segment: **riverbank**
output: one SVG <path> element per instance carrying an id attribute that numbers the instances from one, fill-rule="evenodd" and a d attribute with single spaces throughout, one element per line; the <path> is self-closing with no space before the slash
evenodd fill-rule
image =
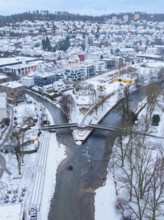
<path id="1" fill-rule="evenodd" d="M 58 143 L 55 133 L 51 133 L 50 136 L 49 142 L 49 146 L 47 158 L 45 174 L 44 179 L 44 186 L 42 194 L 42 199 L 40 211 L 40 220 L 47 220 L 51 202 L 51 200 L 55 191 L 56 181 L 56 175 L 58 167 L 61 163 L 66 157 L 66 155 L 65 150 L 66 150 L 64 145 Z M 54 124 L 53 118 L 52 117 L 49 111 L 46 108 L 46 113 L 47 113 L 50 124 Z"/>

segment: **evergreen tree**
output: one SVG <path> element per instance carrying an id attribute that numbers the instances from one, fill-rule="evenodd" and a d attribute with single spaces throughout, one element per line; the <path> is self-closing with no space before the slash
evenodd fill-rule
<path id="1" fill-rule="evenodd" d="M 61 41 L 59 44 L 59 50 L 61 50 L 66 51 L 70 46 L 70 40 L 68 36 L 67 36 L 65 40 Z"/>
<path id="2" fill-rule="evenodd" d="M 46 39 L 42 39 L 42 46 L 43 50 L 50 51 L 52 50 L 51 44 L 49 39 L 47 36 Z"/>
<path id="3" fill-rule="evenodd" d="M 42 39 L 42 46 L 43 50 L 46 50 L 46 46 L 45 39 Z"/>
<path id="4" fill-rule="evenodd" d="M 51 51 L 51 45 L 50 41 L 48 37 L 47 36 L 45 41 L 46 43 L 46 49 L 47 51 Z"/>

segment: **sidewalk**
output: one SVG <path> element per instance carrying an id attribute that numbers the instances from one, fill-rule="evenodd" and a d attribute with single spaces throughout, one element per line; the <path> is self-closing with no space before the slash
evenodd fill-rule
<path id="1" fill-rule="evenodd" d="M 3 146 L 9 137 L 10 134 L 13 127 L 13 120 L 14 112 L 12 107 L 10 105 L 10 123 L 6 130 L 2 133 L 2 137 L 0 139 L 0 147 L 2 150 Z M 9 175 L 13 175 L 12 174 L 7 168 L 6 165 L 6 161 L 4 157 L 3 158 L 2 154 L 0 154 L 0 159 L 1 167 L 0 178 L 1 178 L 5 170 Z"/>

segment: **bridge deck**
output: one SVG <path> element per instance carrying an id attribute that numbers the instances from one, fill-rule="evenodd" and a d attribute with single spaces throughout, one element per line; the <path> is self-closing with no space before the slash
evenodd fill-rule
<path id="1" fill-rule="evenodd" d="M 40 129 L 45 130 L 51 130 L 65 128 L 71 128 L 76 129 L 82 132 L 82 131 L 86 133 L 87 130 L 90 134 L 89 130 L 92 129 L 98 129 L 110 131 L 115 132 L 128 132 L 123 128 L 119 128 L 111 127 L 107 125 L 93 124 L 84 125 L 80 125 L 76 123 L 63 123 L 65 124 L 60 124 L 45 126 Z M 139 135 L 143 135 L 156 138 L 164 139 L 164 137 L 160 137 L 160 136 L 153 135 L 146 133 L 146 134 L 141 132 L 135 131 L 130 131 L 134 134 Z M 80 141 L 81 140 L 85 140 L 86 139 L 85 135 L 81 133 L 82 134 L 79 134 Z M 83 138 L 81 137 L 84 136 Z"/>

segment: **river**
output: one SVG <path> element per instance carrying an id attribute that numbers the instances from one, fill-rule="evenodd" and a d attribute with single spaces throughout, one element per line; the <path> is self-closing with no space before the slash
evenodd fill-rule
<path id="1" fill-rule="evenodd" d="M 94 130 L 84 143 L 81 145 L 76 145 L 73 139 L 71 129 L 60 129 L 56 132 L 58 141 L 66 146 L 66 151 L 67 157 L 59 166 L 57 171 L 55 192 L 51 202 L 51 206 L 49 214 L 49 220 L 94 220 L 94 199 L 95 191 L 98 187 L 102 186 L 105 181 L 107 172 L 107 168 L 116 134 L 114 133 L 102 130 Z M 115 127 L 120 126 L 121 120 L 121 102 L 111 110 L 101 122 L 101 124 L 107 125 Z M 46 101 L 42 100 L 42 102 L 48 109 L 51 113 L 55 123 L 64 123 L 68 121 L 61 111 L 50 103 Z M 144 89 L 140 89 L 140 90 L 132 93 L 130 97 L 130 105 L 132 109 L 136 107 L 138 103 L 144 98 Z M 69 169 L 70 164 L 73 166 L 73 170 Z M 41 99 L 34 97 L 39 101 Z"/>

